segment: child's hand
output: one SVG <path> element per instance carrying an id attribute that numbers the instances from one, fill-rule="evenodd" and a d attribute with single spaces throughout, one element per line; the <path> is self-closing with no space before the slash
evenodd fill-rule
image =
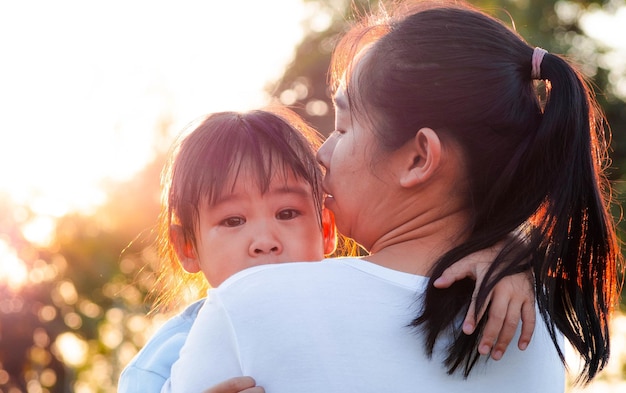
<path id="1" fill-rule="evenodd" d="M 524 351 L 530 341 L 536 323 L 535 312 L 535 299 L 530 270 L 529 271 L 505 277 L 497 283 L 492 292 L 488 294 L 485 304 L 478 314 L 478 320 L 482 317 L 488 304 L 491 302 L 487 321 L 479 345 L 479 353 L 483 355 L 491 354 L 492 359 L 498 360 L 502 357 L 516 331 L 520 318 L 522 322 L 521 334 L 518 343 L 518 348 Z M 463 333 L 470 334 L 475 330 L 476 322 L 474 317 L 475 309 L 475 300 L 485 273 L 501 248 L 498 244 L 493 248 L 485 249 L 469 255 L 460 260 L 444 271 L 440 277 L 435 280 L 434 285 L 438 288 L 447 288 L 456 281 L 469 277 L 477 281 L 470 305 L 463 324 Z"/>
<path id="2" fill-rule="evenodd" d="M 240 393 L 238 392 L 247 393 L 265 393 L 264 387 L 256 386 L 256 381 L 250 377 L 245 376 L 243 377 L 237 377 L 229 379 L 218 384 L 204 391 L 203 393 Z"/>

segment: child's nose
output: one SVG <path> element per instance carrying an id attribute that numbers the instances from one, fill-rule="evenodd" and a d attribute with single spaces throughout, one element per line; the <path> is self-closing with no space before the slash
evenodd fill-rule
<path id="1" fill-rule="evenodd" d="M 282 246 L 280 241 L 276 237 L 268 233 L 256 236 L 250 246 L 250 254 L 253 256 L 258 256 L 270 254 L 280 254 L 282 251 Z"/>

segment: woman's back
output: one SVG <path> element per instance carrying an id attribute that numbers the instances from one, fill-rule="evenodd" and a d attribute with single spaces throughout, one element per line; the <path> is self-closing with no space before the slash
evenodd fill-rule
<path id="1" fill-rule="evenodd" d="M 267 266 L 249 269 L 228 280 L 218 289 L 211 291 L 209 300 L 201 312 L 181 353 L 181 359 L 174 367 L 172 377 L 174 391 L 188 392 L 199 391 L 235 375 L 253 375 L 258 384 L 270 392 L 379 392 L 383 391 L 406 392 L 485 392 L 486 386 L 491 391 L 524 392 L 563 392 L 565 371 L 543 323 L 539 323 L 530 345 L 524 352 L 511 348 L 500 362 L 481 359 L 467 380 L 458 375 L 448 376 L 442 362 L 440 347 L 448 340 L 440 340 L 432 359 L 427 358 L 418 333 L 409 327 L 419 303 L 416 293 L 423 293 L 428 278 L 391 270 L 359 259 L 341 259 L 315 263 L 301 263 Z"/>

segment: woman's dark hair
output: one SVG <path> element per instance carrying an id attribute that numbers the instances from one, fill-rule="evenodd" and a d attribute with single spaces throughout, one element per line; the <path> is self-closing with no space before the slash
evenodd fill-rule
<path id="1" fill-rule="evenodd" d="M 444 255 L 434 266 L 423 307 L 411 325 L 425 332 L 427 353 L 431 356 L 436 341 L 442 332 L 452 331 L 453 339 L 445 363 L 450 373 L 460 370 L 467 377 L 479 357 L 477 346 L 486 317 L 481 322 L 473 335 L 465 336 L 456 324 L 469 305 L 474 283 L 462 282 L 444 290 L 434 288 L 432 281 L 448 267 L 470 253 L 504 242 L 505 246 L 493 263 L 480 289 L 477 301 L 477 310 L 485 302 L 487 294 L 502 277 L 532 269 L 538 306 L 562 361 L 564 356 L 557 342 L 557 328 L 564 334 L 586 363 L 579 379 L 587 383 L 606 365 L 609 355 L 609 315 L 618 298 L 617 271 L 621 259 L 612 218 L 608 212 L 610 186 L 603 173 L 607 160 L 606 122 L 585 79 L 562 58 L 553 54 L 546 54 L 541 65 L 540 79 L 545 81 L 546 97 L 543 105 L 531 76 L 532 49 L 520 36 L 495 18 L 459 2 L 448 4 L 439 1 L 432 4 L 421 2 L 412 7 L 404 5 L 391 13 L 367 19 L 349 31 L 336 48 L 331 66 L 334 88 L 345 82 L 352 115 L 367 117 L 384 150 L 393 152 L 413 137 L 419 128 L 428 127 L 437 132 L 444 143 L 448 140 L 461 146 L 467 168 L 472 217 L 467 240 Z M 360 59 L 359 73 L 352 73 L 355 57 L 364 47 L 368 54 Z"/>

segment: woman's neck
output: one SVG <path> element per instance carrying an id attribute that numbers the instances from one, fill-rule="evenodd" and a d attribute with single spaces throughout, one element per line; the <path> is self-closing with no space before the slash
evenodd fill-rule
<path id="1" fill-rule="evenodd" d="M 385 217 L 373 223 L 367 247 L 371 254 L 365 259 L 382 266 L 409 273 L 427 276 L 438 259 L 450 250 L 465 241 L 469 232 L 472 214 L 471 206 L 468 202 L 469 185 L 461 148 L 450 142 L 440 150 L 432 149 L 431 168 L 427 172 L 425 163 L 421 172 L 423 177 L 409 176 L 402 165 L 408 159 L 403 155 L 406 150 L 400 149 L 392 156 L 400 158 L 390 161 L 390 172 L 397 175 L 391 179 L 414 179 L 410 182 L 390 181 L 385 200 L 379 205 L 382 211 L 370 213 L 371 217 Z M 407 144 L 406 154 L 415 161 L 415 152 Z M 422 147 L 420 155 L 426 155 Z M 417 167 L 412 167 L 411 171 L 417 171 Z"/>
<path id="2" fill-rule="evenodd" d="M 428 276 L 433 265 L 439 258 L 453 247 L 461 243 L 465 237 L 469 217 L 467 209 L 458 209 L 450 211 L 444 211 L 440 209 L 434 209 L 424 213 L 384 234 L 370 248 L 370 255 L 364 258 L 373 263 L 396 270 L 419 275 Z"/>

